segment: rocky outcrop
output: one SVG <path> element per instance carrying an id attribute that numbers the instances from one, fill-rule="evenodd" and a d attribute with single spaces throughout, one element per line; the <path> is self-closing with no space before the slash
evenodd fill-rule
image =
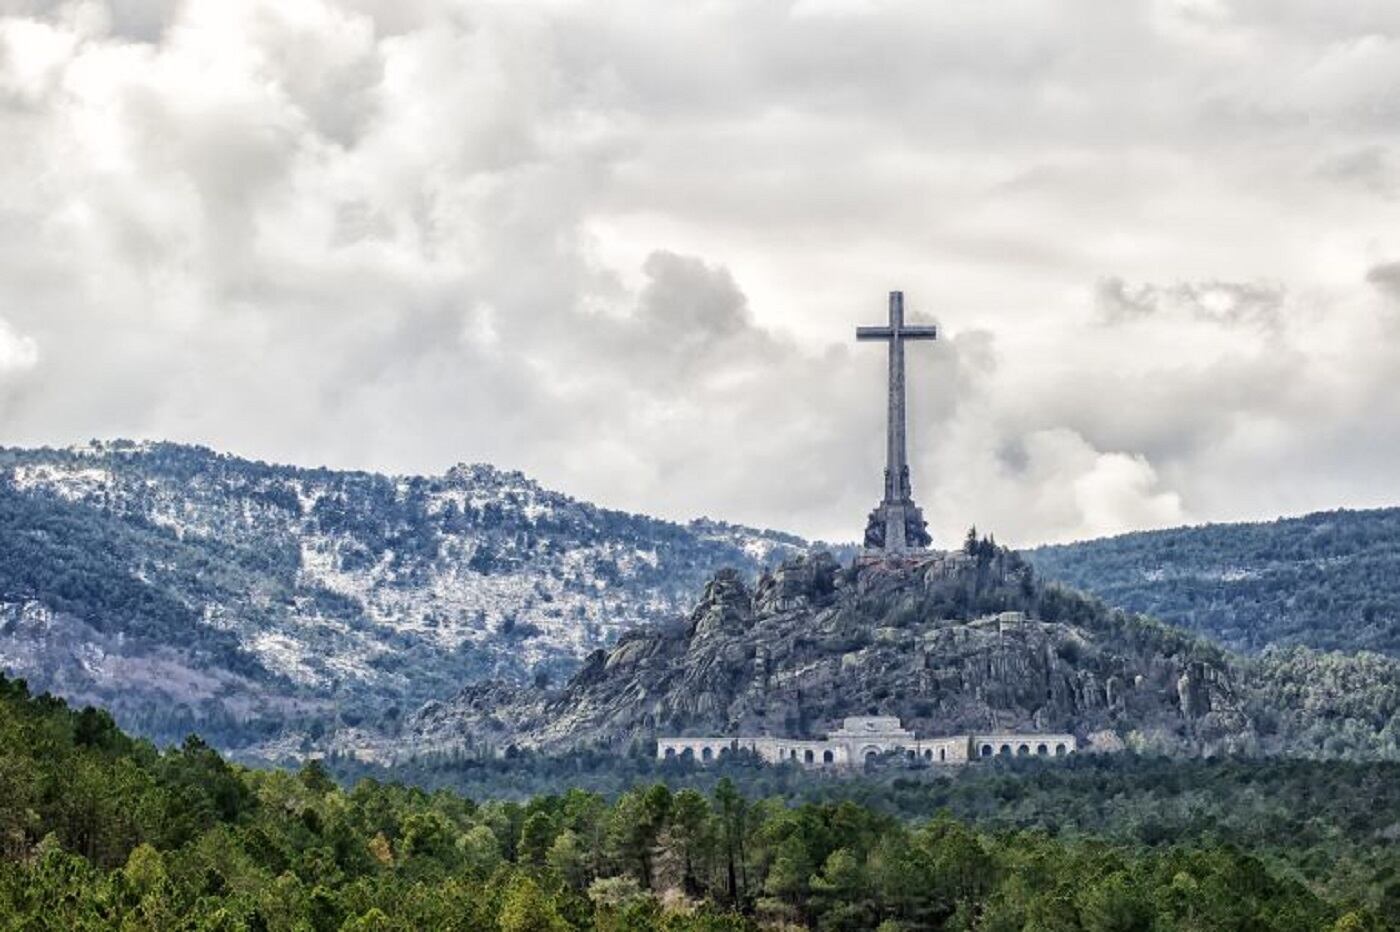
<path id="1" fill-rule="evenodd" d="M 596 652 L 574 678 L 558 691 L 473 687 L 447 702 L 426 707 L 411 723 L 417 739 L 435 746 L 486 741 L 549 749 L 596 744 L 616 746 L 660 733 L 819 736 L 847 714 L 894 715 L 924 734 L 1031 729 L 1134 736 L 1138 746 L 1202 748 L 1250 731 L 1227 654 L 1179 632 L 1112 610 L 1067 590 L 1038 583 L 1028 565 L 1010 551 L 985 546 L 977 551 L 861 560 L 843 568 L 825 554 L 789 560 L 749 589 L 735 572 L 715 575 L 686 623 L 633 631 L 608 652 Z"/>

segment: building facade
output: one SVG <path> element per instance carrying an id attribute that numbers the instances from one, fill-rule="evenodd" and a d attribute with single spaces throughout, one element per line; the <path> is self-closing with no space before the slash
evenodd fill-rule
<path id="1" fill-rule="evenodd" d="M 965 764 L 972 760 L 1002 756 L 1064 757 L 1077 751 L 1076 737 L 1071 734 L 1004 732 L 919 739 L 913 731 L 904 729 L 898 717 L 845 717 L 841 727 L 829 733 L 825 740 L 810 740 L 762 737 L 658 737 L 657 759 L 694 759 L 706 764 L 726 754 L 747 750 L 770 763 L 792 762 L 807 768 L 855 768 L 891 752 L 901 754 L 911 761 L 950 765 Z"/>

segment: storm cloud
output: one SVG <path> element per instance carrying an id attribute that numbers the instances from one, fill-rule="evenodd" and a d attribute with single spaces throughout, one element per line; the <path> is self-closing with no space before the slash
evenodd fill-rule
<path id="1" fill-rule="evenodd" d="M 887 290 L 903 288 L 911 314 L 940 323 L 945 339 L 910 348 L 914 489 L 944 543 L 973 523 L 1019 544 L 1195 521 L 1248 518 L 1400 500 L 1400 175 L 1400 7 L 1375 0 L 1336 5 L 1314 0 L 1001 0 L 934 4 L 877 0 L 736 0 L 706 4 L 152 0 L 0 3 L 0 443 L 65 444 L 116 436 L 194 441 L 273 461 L 423 473 L 470 460 L 523 469 L 549 485 L 612 506 L 681 518 L 704 514 L 837 539 L 857 537 L 880 489 L 884 354 L 851 341 L 853 326 L 881 322 Z"/>

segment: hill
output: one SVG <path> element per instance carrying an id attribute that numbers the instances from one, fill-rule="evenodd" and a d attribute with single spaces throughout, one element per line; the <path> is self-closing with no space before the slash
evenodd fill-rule
<path id="1" fill-rule="evenodd" d="M 1120 606 L 1198 633 L 1240 652 L 1259 652 L 1272 645 L 1301 645 L 1326 650 L 1369 650 L 1400 657 L 1400 508 L 1363 511 L 1333 511 L 1261 523 L 1222 524 L 1135 533 L 1110 538 L 1027 550 L 1026 557 L 1043 574 Z"/>
<path id="2" fill-rule="evenodd" d="M 892 715 L 924 735 L 1028 729 L 1075 732 L 1094 749 L 1126 747 L 1188 754 L 1238 751 L 1394 757 L 1400 750 L 1400 697 L 1394 689 L 1400 661 L 1371 654 L 1350 656 L 1293 650 L 1248 660 L 1193 636 L 1042 580 L 1018 555 L 984 540 L 952 553 L 840 564 L 826 555 L 793 558 L 749 588 L 734 573 L 718 573 L 686 621 L 630 631 L 610 651 L 596 651 L 570 681 L 558 689 L 484 682 L 468 686 L 450 701 L 429 703 L 412 721 L 410 747 L 432 749 L 515 746 L 551 750 L 596 746 L 618 749 L 659 734 L 817 737 L 849 714 Z"/>
<path id="3" fill-rule="evenodd" d="M 269 465 L 179 444 L 96 443 L 72 449 L 0 450 L 0 668 L 75 700 L 108 705 L 126 726 L 167 741 L 196 730 L 225 747 L 268 738 L 290 719 L 304 732 L 366 724 L 392 733 L 401 715 L 483 676 L 515 680 L 560 677 L 625 629 L 675 616 L 714 570 L 730 566 L 748 574 L 807 545 L 797 537 L 702 520 L 685 525 L 604 509 L 546 490 L 520 474 L 480 465 L 454 467 L 441 476 L 398 476 Z"/>

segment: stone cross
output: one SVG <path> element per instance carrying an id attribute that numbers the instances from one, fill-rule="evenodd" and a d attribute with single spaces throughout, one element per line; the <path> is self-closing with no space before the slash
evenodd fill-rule
<path id="1" fill-rule="evenodd" d="M 922 549 L 931 543 L 921 512 L 913 502 L 907 458 L 905 412 L 904 340 L 936 340 L 936 328 L 932 326 L 908 325 L 904 323 L 903 292 L 894 291 L 889 294 L 889 323 L 885 326 L 865 326 L 856 328 L 857 341 L 883 340 L 888 343 L 888 395 L 887 460 L 883 501 L 870 515 L 865 537 L 865 547 L 893 553 Z"/>

